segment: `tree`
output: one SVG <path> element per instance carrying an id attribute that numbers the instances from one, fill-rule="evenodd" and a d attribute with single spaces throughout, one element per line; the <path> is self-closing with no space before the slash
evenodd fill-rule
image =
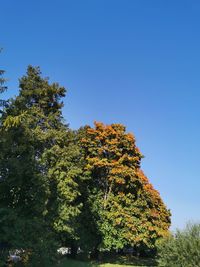
<path id="1" fill-rule="evenodd" d="M 158 246 L 158 258 L 159 266 L 166 267 L 173 267 L 184 266 L 191 267 L 196 266 L 196 267 L 200 266 L 200 224 L 188 224 L 184 230 L 177 230 L 174 234 L 167 238 L 162 240 Z"/>
<path id="2" fill-rule="evenodd" d="M 48 80 L 41 77 L 40 69 L 29 66 L 27 70 L 27 74 L 20 79 L 19 87 L 20 87 L 19 95 L 15 99 L 11 101 L 9 106 L 5 111 L 2 117 L 2 126 L 0 130 L 2 138 L 0 142 L 0 159 L 1 163 L 0 170 L 0 224 L 2 235 L 5 241 L 9 242 L 12 247 L 20 247 L 32 250 L 32 262 L 38 266 L 45 266 L 45 259 L 42 259 L 46 250 L 47 258 L 50 258 L 53 248 L 55 253 L 54 240 L 60 241 L 61 237 L 61 233 L 65 235 L 62 239 L 70 239 L 75 237 L 75 231 L 76 225 L 74 222 L 79 213 L 80 205 L 77 200 L 79 194 L 77 181 L 79 178 L 81 170 L 75 164 L 79 156 L 79 150 L 75 144 L 73 134 L 63 122 L 61 109 L 63 105 L 61 101 L 66 92 L 65 88 L 61 87 L 56 83 L 50 84 Z"/>
<path id="3" fill-rule="evenodd" d="M 61 245 L 73 247 L 78 239 L 79 238 L 78 233 L 79 224 L 78 219 L 81 212 L 82 206 L 80 199 L 81 192 L 80 191 L 80 187 L 82 183 L 83 177 L 83 172 L 80 164 L 82 156 L 79 148 L 76 142 L 76 133 L 70 130 L 66 131 L 66 130 L 62 132 L 62 139 L 60 145 L 55 145 L 50 149 L 46 150 L 43 156 L 43 160 L 47 163 L 48 175 L 48 179 L 50 182 L 51 192 L 48 205 L 48 209 L 55 212 L 48 212 L 48 219 L 51 223 L 52 227 L 57 233 L 61 242 Z"/>
<path id="4" fill-rule="evenodd" d="M 90 207 L 92 215 L 96 222 L 96 226 L 101 237 L 95 247 L 101 250 L 121 249 L 127 246 L 132 246 L 139 249 L 148 248 L 153 248 L 157 239 L 167 235 L 170 224 L 170 213 L 162 201 L 159 194 L 149 182 L 147 178 L 140 169 L 140 164 L 142 155 L 136 146 L 134 136 L 126 131 L 124 126 L 120 124 L 112 124 L 107 126 L 101 123 L 95 122 L 95 129 L 88 126 L 85 127 L 85 136 L 81 139 L 82 147 L 84 151 L 85 159 L 85 172 L 89 173 L 88 187 L 86 204 Z"/>
<path id="5" fill-rule="evenodd" d="M 6 80 L 3 76 L 5 72 L 4 70 L 0 69 L 0 94 L 7 90 L 7 87 L 5 85 Z M 4 100 L 0 99 L 0 107 L 4 106 L 6 102 Z M 1 53 L 1 48 L 0 51 Z"/>

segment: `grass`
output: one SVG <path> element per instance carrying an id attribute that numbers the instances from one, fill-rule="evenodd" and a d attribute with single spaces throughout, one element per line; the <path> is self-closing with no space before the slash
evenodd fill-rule
<path id="1" fill-rule="evenodd" d="M 120 258 L 118 259 L 100 263 L 96 262 L 86 262 L 68 259 L 63 260 L 57 267 L 137 267 L 141 266 L 146 267 L 152 267 L 156 266 L 154 261 L 150 259 L 141 259 L 133 258 L 128 260 L 127 258 Z"/>

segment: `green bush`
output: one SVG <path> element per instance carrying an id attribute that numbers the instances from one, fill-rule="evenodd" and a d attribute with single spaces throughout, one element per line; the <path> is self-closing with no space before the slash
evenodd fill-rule
<path id="1" fill-rule="evenodd" d="M 159 266 L 166 267 L 200 267 L 200 224 L 188 224 L 185 230 L 181 231 L 179 230 L 178 229 L 174 235 L 164 240 L 159 244 L 158 249 L 158 260 Z"/>

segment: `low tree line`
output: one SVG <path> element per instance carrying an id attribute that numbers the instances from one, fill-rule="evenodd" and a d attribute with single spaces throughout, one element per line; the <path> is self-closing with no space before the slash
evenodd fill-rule
<path id="1" fill-rule="evenodd" d="M 63 99 L 67 91 L 57 83 L 50 84 L 48 79 L 42 77 L 40 69 L 29 66 L 26 74 L 19 81 L 19 94 L 13 99 L 9 99 L 1 110 L 0 125 L 0 242 L 10 249 L 20 248 L 26 251 L 25 264 L 35 266 L 48 266 L 56 257 L 57 248 L 64 246 L 71 248 L 72 254 L 76 254 L 78 246 L 86 253 L 95 256 L 101 251 L 112 251 L 130 247 L 140 252 L 146 249 L 155 249 L 156 242 L 161 238 L 169 236 L 170 212 L 166 207 L 159 194 L 153 187 L 141 169 L 141 160 L 143 156 L 136 146 L 134 135 L 126 132 L 126 128 L 120 124 L 105 125 L 96 121 L 94 127 L 86 126 L 74 131 L 65 122 L 62 115 Z M 5 90 L 4 81 L 0 70 L 1 93 Z"/>

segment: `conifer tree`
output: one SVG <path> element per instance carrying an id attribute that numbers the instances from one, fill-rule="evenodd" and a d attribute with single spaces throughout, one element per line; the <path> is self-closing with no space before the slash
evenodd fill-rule
<path id="1" fill-rule="evenodd" d="M 61 109 L 63 105 L 61 99 L 65 96 L 66 90 L 56 83 L 50 84 L 48 80 L 41 77 L 40 69 L 29 66 L 27 70 L 27 74 L 20 79 L 19 88 L 20 88 L 19 95 L 10 104 L 3 115 L 1 131 L 2 138 L 0 142 L 0 158 L 1 162 L 0 171 L 0 207 L 1 217 L 0 226 L 5 240 L 15 247 L 29 248 L 32 252 L 32 262 L 38 259 L 37 266 L 48 264 L 43 257 L 46 253 L 47 259 L 51 258 L 48 255 L 53 248 L 56 252 L 54 245 L 54 239 L 70 240 L 76 237 L 76 218 L 80 212 L 80 205 L 77 200 L 79 195 L 78 188 L 78 181 L 81 170 L 75 164 L 79 156 L 79 150 L 74 141 L 74 135 L 63 122 Z"/>

